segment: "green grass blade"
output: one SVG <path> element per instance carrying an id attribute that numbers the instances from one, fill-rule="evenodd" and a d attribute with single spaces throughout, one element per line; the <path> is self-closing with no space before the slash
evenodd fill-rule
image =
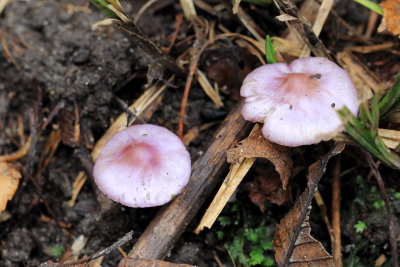
<path id="1" fill-rule="evenodd" d="M 267 64 L 270 64 L 277 63 L 277 61 L 275 57 L 275 52 L 271 39 L 269 35 L 267 35 L 265 41 L 265 53 Z"/>
<path id="2" fill-rule="evenodd" d="M 104 0 L 88 0 L 93 4 L 104 14 L 108 17 L 111 18 L 117 19 L 119 18 L 117 14 L 116 14 L 111 10 L 108 7 L 109 3 L 108 3 Z"/>
<path id="3" fill-rule="evenodd" d="M 394 85 L 393 86 L 386 94 L 379 103 L 379 112 L 382 116 L 383 115 L 393 108 L 400 100 L 400 74 L 397 74 L 397 79 Z"/>
<path id="4" fill-rule="evenodd" d="M 383 16 L 383 8 L 381 6 L 374 2 L 370 0 L 353 0 L 356 2 L 373 11 L 377 13 L 378 14 Z"/>
<path id="5" fill-rule="evenodd" d="M 371 108 L 371 119 L 370 123 L 373 130 L 374 130 L 376 133 L 379 126 L 379 117 L 380 115 L 379 110 L 380 112 L 379 103 L 379 94 L 375 94 L 372 101 Z"/>

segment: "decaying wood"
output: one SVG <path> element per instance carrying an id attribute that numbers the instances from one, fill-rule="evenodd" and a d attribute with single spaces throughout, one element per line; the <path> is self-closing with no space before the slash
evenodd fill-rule
<path id="1" fill-rule="evenodd" d="M 243 120 L 241 113 L 241 106 L 235 106 L 223 122 L 212 138 L 210 145 L 201 157 L 193 164 L 192 169 L 193 169 L 189 183 L 183 192 L 178 196 L 168 205 L 162 208 L 154 218 L 128 255 L 131 258 L 150 259 L 163 259 L 173 246 L 182 233 L 184 232 L 188 225 L 223 174 L 227 169 L 228 165 L 226 159 L 225 151 L 233 146 L 248 134 L 251 125 Z"/>

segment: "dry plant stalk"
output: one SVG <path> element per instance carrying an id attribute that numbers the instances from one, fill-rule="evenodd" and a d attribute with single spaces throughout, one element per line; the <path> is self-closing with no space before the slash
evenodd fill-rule
<path id="1" fill-rule="evenodd" d="M 199 234 L 203 230 L 206 228 L 211 229 L 211 228 L 227 203 L 247 173 L 255 162 L 256 158 L 243 158 L 240 163 L 235 164 L 231 165 L 230 170 L 219 190 L 210 205 L 207 209 L 201 220 L 198 225 L 194 231 L 195 234 Z"/>
<path id="2" fill-rule="evenodd" d="M 19 159 L 23 157 L 29 152 L 32 141 L 32 137 L 30 135 L 27 140 L 23 146 L 17 151 L 13 153 L 0 156 L 0 162 L 4 162 L 11 161 Z"/>
<path id="3" fill-rule="evenodd" d="M 340 155 L 336 160 L 333 176 L 332 187 L 332 221 L 334 241 L 332 245 L 333 249 L 333 256 L 335 267 L 342 267 L 341 241 L 341 229 L 340 224 L 341 226 L 340 220 L 341 216 L 340 212 L 341 208 L 341 182 L 340 178 L 341 166 Z"/>

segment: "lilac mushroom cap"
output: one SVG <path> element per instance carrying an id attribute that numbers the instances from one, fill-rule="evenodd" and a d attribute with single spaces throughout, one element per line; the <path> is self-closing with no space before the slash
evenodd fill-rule
<path id="1" fill-rule="evenodd" d="M 112 136 L 101 151 L 96 161 L 93 174 L 96 183 L 102 192 L 113 200 L 130 207 L 149 207 L 162 205 L 168 202 L 184 188 L 189 180 L 191 172 L 191 162 L 190 155 L 183 144 L 179 137 L 164 127 L 146 124 L 129 127 Z"/>
<path id="2" fill-rule="evenodd" d="M 359 104 L 357 91 L 347 73 L 336 64 L 324 58 L 318 57 L 308 57 L 294 60 L 289 64 L 279 63 L 264 65 L 256 69 L 246 76 L 241 87 L 241 96 L 245 98 L 245 103 L 242 112 L 245 119 L 254 122 L 264 122 L 262 130 L 264 137 L 275 143 L 286 146 L 297 146 L 313 144 L 331 139 L 344 128 L 336 110 L 346 106 L 356 116 Z"/>

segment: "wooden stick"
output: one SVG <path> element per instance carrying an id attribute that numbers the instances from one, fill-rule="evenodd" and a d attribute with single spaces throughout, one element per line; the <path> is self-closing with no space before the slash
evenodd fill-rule
<path id="1" fill-rule="evenodd" d="M 227 167 L 225 151 L 233 146 L 248 134 L 251 124 L 245 122 L 241 115 L 241 106 L 235 106 L 223 122 L 212 138 L 210 146 L 198 160 L 193 164 L 192 169 L 193 169 L 189 183 L 183 192 L 179 195 L 168 205 L 162 208 L 151 222 L 128 255 L 130 258 L 153 259 L 163 259 L 170 250 L 191 221 L 221 177 L 227 169 Z"/>

